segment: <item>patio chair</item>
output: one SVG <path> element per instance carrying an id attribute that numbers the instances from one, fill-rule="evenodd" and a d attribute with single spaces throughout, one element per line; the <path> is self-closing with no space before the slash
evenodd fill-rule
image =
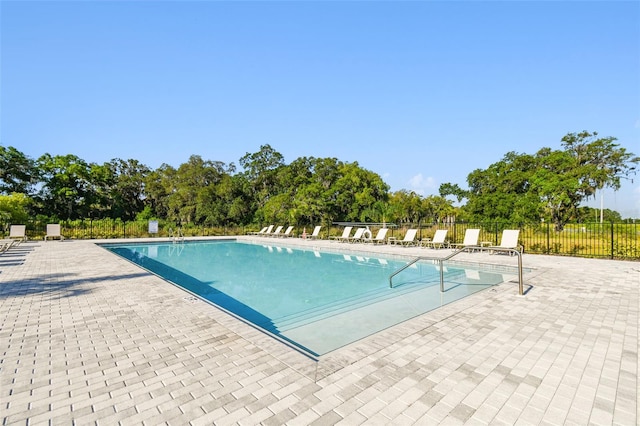
<path id="1" fill-rule="evenodd" d="M 316 225 L 311 235 L 307 236 L 307 238 L 312 239 L 319 239 L 320 237 L 320 231 L 322 227 L 323 226 L 319 225 L 317 227 Z"/>
<path id="2" fill-rule="evenodd" d="M 348 241 L 351 231 L 354 228 L 351 226 L 346 226 L 343 231 L 342 235 L 340 236 L 333 236 L 329 238 L 331 239 L 335 239 L 335 240 L 344 242 Z"/>
<path id="3" fill-rule="evenodd" d="M 269 226 L 265 226 L 260 231 L 254 232 L 256 231 L 248 232 L 247 231 L 247 235 L 261 235 L 265 233 L 267 231 L 268 227 Z"/>
<path id="4" fill-rule="evenodd" d="M 26 232 L 26 225 L 11 225 L 10 228 L 10 232 L 9 239 L 17 240 L 17 242 L 27 241 Z"/>
<path id="5" fill-rule="evenodd" d="M 418 229 L 408 229 L 403 239 L 401 240 L 396 239 L 392 237 L 391 236 L 388 240 L 390 244 L 397 244 L 405 246 L 412 246 L 416 245 L 416 240 L 415 240 L 417 233 Z"/>
<path id="6" fill-rule="evenodd" d="M 65 240 L 61 233 L 61 229 L 60 224 L 47 224 L 46 230 L 46 234 L 44 238 L 44 240 L 57 238 L 61 241 Z"/>
<path id="7" fill-rule="evenodd" d="M 268 234 L 269 236 L 278 237 L 281 235 L 281 230 L 282 232 L 283 227 L 284 226 L 280 225 L 276 227 L 275 231 L 272 232 L 274 233 Z"/>
<path id="8" fill-rule="evenodd" d="M 519 230 L 503 230 L 503 231 L 500 243 L 498 246 L 492 246 L 486 247 L 493 253 L 502 251 L 507 252 L 511 255 L 514 253 L 509 250 L 514 249 L 521 251 L 521 246 L 518 244 Z"/>
<path id="9" fill-rule="evenodd" d="M 15 240 L 11 239 L 1 239 L 0 242 L 0 253 L 4 252 L 10 249 L 15 242 Z"/>
<path id="10" fill-rule="evenodd" d="M 462 243 L 458 243 L 450 244 L 453 248 L 464 249 L 468 247 L 478 247 L 479 241 L 480 229 L 466 229 L 464 239 Z"/>
<path id="11" fill-rule="evenodd" d="M 442 248 L 449 245 L 446 241 L 446 237 L 449 230 L 444 229 L 444 230 L 440 229 L 435 232 L 433 239 L 422 241 L 420 245 L 422 247 L 429 247 L 434 249 L 438 248 Z"/>
<path id="12" fill-rule="evenodd" d="M 389 228 L 383 228 L 379 229 L 375 237 L 367 241 L 373 244 L 385 244 L 386 242 L 386 236 L 388 232 Z"/>
<path id="13" fill-rule="evenodd" d="M 285 232 L 277 236 L 282 237 L 290 237 L 294 236 L 290 233 L 293 231 L 294 227 L 295 226 L 288 226 L 288 227 L 285 231 Z"/>
<path id="14" fill-rule="evenodd" d="M 363 240 L 363 235 L 366 229 L 367 228 L 357 228 L 353 236 L 352 237 L 348 237 L 346 241 L 352 243 L 359 242 Z"/>

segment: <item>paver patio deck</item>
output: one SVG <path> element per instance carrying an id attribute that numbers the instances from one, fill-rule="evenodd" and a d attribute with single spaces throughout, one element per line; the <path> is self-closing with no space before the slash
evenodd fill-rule
<path id="1" fill-rule="evenodd" d="M 526 296 L 517 295 L 517 283 L 505 283 L 416 318 L 313 360 L 230 315 L 95 245 L 95 241 L 26 242 L 0 255 L 0 416 L 3 424 L 78 424 L 309 425 L 406 424 L 637 425 L 639 420 L 638 335 L 640 300 L 640 263 L 531 255 L 524 254 L 524 266 L 535 270 L 525 275 Z M 366 250 L 395 254 L 443 254 L 451 251 L 368 245 Z M 290 239 L 277 243 L 361 250 L 364 245 Z M 513 264 L 515 258 L 476 253 L 460 255 L 478 262 Z"/>

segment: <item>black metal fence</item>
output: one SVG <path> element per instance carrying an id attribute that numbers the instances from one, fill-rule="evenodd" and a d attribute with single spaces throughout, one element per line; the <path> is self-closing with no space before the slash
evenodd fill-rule
<path id="1" fill-rule="evenodd" d="M 492 245 L 499 245 L 503 229 L 520 229 L 519 242 L 527 253 L 531 253 L 629 260 L 640 260 L 640 223 L 626 222 L 622 223 L 593 223 L 567 224 L 562 231 L 555 231 L 553 224 L 549 223 L 524 224 L 484 223 L 455 223 L 420 225 L 403 225 L 401 229 L 391 231 L 403 235 L 404 229 L 413 228 L 419 228 L 418 239 L 431 238 L 437 229 L 448 229 L 447 237 L 450 243 L 462 243 L 466 229 L 480 229 L 480 242 Z"/>
<path id="2" fill-rule="evenodd" d="M 99 239 L 168 237 L 173 235 L 178 228 L 184 236 L 211 236 L 236 235 L 245 228 L 235 227 L 228 228 L 222 227 L 213 227 L 193 226 L 181 227 L 175 224 L 160 222 L 156 233 L 149 233 L 149 221 L 135 221 L 103 220 L 85 220 L 63 221 L 58 222 L 61 226 L 61 232 L 65 239 Z M 46 233 L 46 223 L 37 221 L 31 221 L 26 224 L 28 240 L 43 240 Z M 4 236 L 8 235 L 9 231 L 5 229 Z"/>
<path id="3" fill-rule="evenodd" d="M 561 231 L 555 231 L 553 225 L 548 223 L 525 224 L 481 223 L 402 224 L 398 227 L 392 226 L 387 236 L 402 237 L 408 228 L 418 228 L 418 239 L 431 238 L 437 229 L 447 229 L 449 243 L 462 243 L 466 229 L 473 228 L 480 229 L 480 241 L 493 245 L 499 244 L 503 229 L 520 229 L 519 242 L 527 253 L 551 254 L 555 255 L 632 260 L 640 260 L 640 223 L 625 222 L 623 223 L 591 223 L 569 224 Z M 63 236 L 68 239 L 96 239 L 166 237 L 172 235 L 178 227 L 176 224 L 159 222 L 158 233 L 150 233 L 148 221 L 125 222 L 118 220 L 80 220 L 60 222 Z M 179 228 L 184 236 L 209 236 L 242 235 L 261 227 L 219 227 L 185 226 Z M 46 223 L 32 221 L 27 224 L 27 237 L 32 240 L 43 240 L 46 233 Z M 326 226 L 322 233 L 323 238 L 342 234 L 342 226 Z M 371 224 L 370 228 L 374 235 L 383 224 Z M 293 232 L 298 235 L 302 233 L 301 226 Z M 3 234 L 8 236 L 8 228 Z M 313 227 L 307 226 L 309 230 Z"/>

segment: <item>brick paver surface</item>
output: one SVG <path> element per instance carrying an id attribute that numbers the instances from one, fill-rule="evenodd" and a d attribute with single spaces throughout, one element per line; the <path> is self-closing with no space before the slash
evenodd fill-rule
<path id="1" fill-rule="evenodd" d="M 505 283 L 399 325 L 313 360 L 157 277 L 113 255 L 89 241 L 27 242 L 0 255 L 0 418 L 3 424 L 83 424 L 304 425 L 411 424 L 638 425 L 638 344 L 640 263 L 602 260 L 523 255 L 524 266 L 534 270 L 525 275 L 526 296 L 517 295 L 517 283 Z M 366 250 L 400 254 L 449 254 L 448 250 L 366 246 Z M 514 257 L 477 253 L 461 255 L 465 260 L 514 264 Z M 281 243 L 361 250 L 362 245 L 291 240 Z"/>

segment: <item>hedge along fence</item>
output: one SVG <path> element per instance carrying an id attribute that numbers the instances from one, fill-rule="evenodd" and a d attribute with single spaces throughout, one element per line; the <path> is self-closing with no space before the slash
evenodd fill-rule
<path id="1" fill-rule="evenodd" d="M 561 231 L 557 232 L 551 223 L 522 224 L 484 223 L 458 223 L 436 224 L 403 224 L 399 227 L 391 228 L 387 236 L 402 237 L 408 228 L 419 228 L 418 239 L 431 238 L 437 229 L 448 229 L 448 240 L 452 243 L 462 243 L 467 228 L 481 228 L 479 241 L 498 245 L 503 229 L 520 229 L 519 241 L 526 253 L 531 253 L 628 260 L 640 260 L 640 223 L 593 223 L 569 224 Z M 150 234 L 148 221 L 127 221 L 103 219 L 101 220 L 60 221 L 63 236 L 68 239 L 102 239 L 127 238 L 169 237 L 179 227 L 174 223 L 159 221 L 158 234 Z M 244 235 L 249 230 L 258 230 L 261 226 L 243 227 L 209 227 L 188 225 L 180 227 L 183 236 L 211 236 Z M 27 237 L 33 240 L 43 240 L 46 233 L 46 223 L 31 220 L 27 225 Z M 323 237 L 342 234 L 342 226 L 326 227 L 326 232 L 322 232 Z M 370 228 L 374 236 L 381 226 L 380 224 L 371 224 Z M 303 232 L 297 228 L 294 234 L 298 235 Z M 306 230 L 312 229 L 312 225 L 308 225 Z M 6 229 L 3 236 L 9 235 Z"/>
<path id="2" fill-rule="evenodd" d="M 244 228 L 234 227 L 206 227 L 193 225 L 180 227 L 174 223 L 158 221 L 158 233 L 149 233 L 149 221 L 124 221 L 117 219 L 102 219 L 100 220 L 84 220 L 62 221 L 56 222 L 61 225 L 61 232 L 65 239 L 104 239 L 127 238 L 169 237 L 173 235 L 178 228 L 183 236 L 213 236 L 236 235 Z M 32 221 L 27 224 L 27 238 L 33 240 L 43 240 L 46 233 L 46 222 Z M 8 235 L 8 230 L 5 230 L 4 236 Z"/>

